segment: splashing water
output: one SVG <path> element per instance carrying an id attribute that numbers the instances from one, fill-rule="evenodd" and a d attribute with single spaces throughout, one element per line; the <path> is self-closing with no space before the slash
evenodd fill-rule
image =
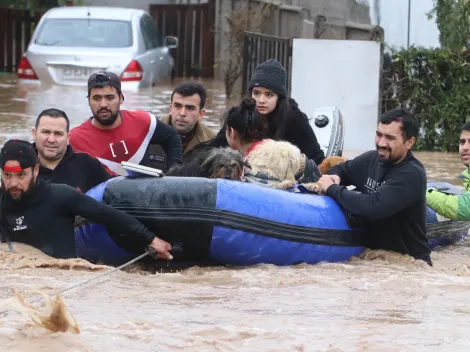
<path id="1" fill-rule="evenodd" d="M 53 332 L 70 332 L 78 334 L 80 331 L 78 324 L 74 316 L 66 306 L 59 295 L 57 294 L 54 299 L 41 292 L 32 292 L 41 295 L 45 304 L 43 307 L 37 308 L 26 302 L 24 296 L 20 294 L 18 290 L 14 287 L 13 292 L 14 296 L 9 299 L 0 302 L 0 308 L 17 311 L 30 318 L 31 322 L 38 326 Z"/>

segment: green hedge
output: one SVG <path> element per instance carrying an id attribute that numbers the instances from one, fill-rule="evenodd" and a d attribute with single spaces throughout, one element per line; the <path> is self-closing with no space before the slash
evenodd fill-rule
<path id="1" fill-rule="evenodd" d="M 458 151 L 458 139 L 460 128 L 466 121 L 470 120 L 470 56 L 466 53 L 457 53 L 447 49 L 427 49 L 415 47 L 392 52 L 391 63 L 384 65 L 383 80 L 383 111 L 399 107 L 404 107 L 409 109 L 417 116 L 422 127 L 422 135 L 417 144 L 416 148 L 421 150 L 436 151 Z"/>

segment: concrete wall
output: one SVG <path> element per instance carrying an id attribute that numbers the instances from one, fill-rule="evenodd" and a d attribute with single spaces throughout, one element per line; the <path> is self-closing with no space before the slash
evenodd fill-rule
<path id="1" fill-rule="evenodd" d="M 262 25 L 255 28 L 252 24 L 244 30 L 282 37 L 291 38 L 343 39 L 370 40 L 374 35 L 379 39 L 383 38 L 383 32 L 377 31 L 370 24 L 369 8 L 353 0 L 281 0 L 277 1 L 267 0 L 217 0 L 216 17 L 216 28 L 215 49 L 217 66 L 215 72 L 216 79 L 224 80 L 224 66 L 236 56 L 228 50 L 229 46 L 226 33 L 230 30 L 225 19 L 233 14 L 250 11 L 256 13 L 265 2 L 271 4 L 270 15 L 264 18 Z M 236 83 L 234 91 L 241 91 L 241 77 Z M 242 51 L 244 47 L 240 46 L 237 52 Z"/>
<path id="2" fill-rule="evenodd" d="M 313 38 L 318 39 L 334 39 L 341 40 L 345 39 L 350 40 L 377 40 L 383 42 L 384 40 L 384 32 L 382 28 L 375 25 L 351 23 L 347 23 L 344 25 L 338 25 L 317 21 L 313 23 L 304 24 L 304 31 L 310 31 L 302 37 L 307 38 L 311 38 L 310 34 L 313 28 L 314 33 Z"/>
<path id="3" fill-rule="evenodd" d="M 285 4 L 291 5 L 303 8 L 307 14 L 307 19 L 313 20 L 318 15 L 322 15 L 326 17 L 328 23 L 340 25 L 344 25 L 349 22 L 364 24 L 369 24 L 371 23 L 369 7 L 362 4 L 355 0 L 283 0 Z"/>
<path id="4" fill-rule="evenodd" d="M 74 0 L 74 3 L 79 3 L 79 1 L 87 5 L 92 6 L 105 6 L 120 7 L 141 9 L 149 12 L 150 5 L 155 4 L 191 4 L 204 3 L 208 0 L 137 0 L 133 1 L 129 0 Z"/>
<path id="5" fill-rule="evenodd" d="M 93 6 L 104 6 L 121 7 L 141 9 L 149 12 L 149 6 L 152 4 L 163 4 L 169 2 L 166 0 L 140 0 L 136 1 L 122 0 L 82 0 L 86 5 Z"/>

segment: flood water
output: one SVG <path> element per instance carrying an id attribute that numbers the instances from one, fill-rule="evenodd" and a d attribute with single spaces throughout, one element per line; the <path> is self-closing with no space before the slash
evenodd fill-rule
<path id="1" fill-rule="evenodd" d="M 464 244 L 432 253 L 434 268 L 401 255 L 375 251 L 365 259 L 356 258 L 346 263 L 279 267 L 264 265 L 247 268 L 193 268 L 175 273 L 150 273 L 135 269 L 113 273 L 107 280 L 99 280 L 63 294 L 62 298 L 78 322 L 80 333 L 54 333 L 29 323 L 27 318 L 10 310 L 7 315 L 0 314 L 0 345 L 4 351 L 341 351 L 470 351 L 468 332 L 470 325 L 470 247 Z M 0 245 L 0 267 L 1 271 L 0 300 L 12 297 L 12 288 L 16 287 L 30 301 L 35 297 L 32 291 L 51 293 L 90 278 L 105 270 L 78 259 L 58 261 L 20 245 L 16 247 L 17 253 L 7 253 L 6 246 Z M 13 137 L 28 139 L 37 114 L 45 108 L 55 107 L 66 110 L 74 127 L 90 116 L 85 88 L 20 88 L 9 75 L 0 78 L 0 144 Z M 464 169 L 457 155 L 452 153 L 415 153 L 428 169 L 428 179 L 460 184 L 455 176 Z M 144 109 L 161 116 L 167 112 L 172 87 L 155 88 L 137 93 L 125 93 L 124 109 Z M 216 130 L 219 118 L 226 107 L 222 86 L 208 81 L 208 122 Z M 358 152 L 346 151 L 345 156 L 354 156 Z"/>

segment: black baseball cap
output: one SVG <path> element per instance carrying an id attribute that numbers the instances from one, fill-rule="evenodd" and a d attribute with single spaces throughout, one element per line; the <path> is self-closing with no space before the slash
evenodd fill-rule
<path id="1" fill-rule="evenodd" d="M 1 150 L 0 155 L 0 168 L 4 171 L 19 172 L 30 167 L 34 167 L 37 163 L 37 158 L 35 150 L 31 143 L 23 140 L 13 139 L 6 142 Z M 5 170 L 5 163 L 14 160 L 20 162 L 20 167 L 10 170 Z"/>
<path id="2" fill-rule="evenodd" d="M 112 72 L 104 71 L 100 71 L 95 73 L 94 73 L 89 77 L 88 84 L 88 94 L 90 93 L 91 89 L 100 86 L 110 86 L 116 89 L 118 93 L 122 95 L 121 90 L 121 82 L 118 76 Z"/>

